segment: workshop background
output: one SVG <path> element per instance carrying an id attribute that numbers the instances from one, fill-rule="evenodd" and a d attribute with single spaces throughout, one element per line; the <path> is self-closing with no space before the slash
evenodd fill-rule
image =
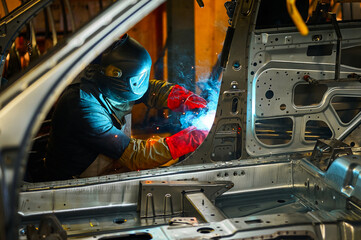
<path id="1" fill-rule="evenodd" d="M 228 19 L 224 5 L 224 1 L 204 0 L 204 7 L 200 7 L 195 0 L 178 0 L 167 2 L 163 4 L 128 31 L 129 35 L 141 43 L 151 55 L 153 63 L 151 78 L 160 79 L 180 84 L 191 90 L 201 94 L 197 81 L 205 81 L 211 78 L 216 81 L 220 78 L 219 68 L 215 67 L 219 58 L 228 24 Z M 3 76 L 8 79 L 19 73 L 33 61 L 72 32 L 76 30 L 111 4 L 112 0 L 56 0 L 48 9 L 39 13 L 37 17 L 24 28 L 19 37 L 17 37 L 7 57 Z M 171 116 L 167 110 L 148 109 L 145 105 L 139 104 L 134 107 L 132 114 L 132 135 L 139 138 L 146 138 L 155 133 L 166 136 L 170 129 L 175 129 L 171 124 L 177 116 Z M 17 0 L 2 0 L 0 12 L 2 17 L 27 1 Z M 55 36 L 52 26 L 54 22 Z"/>

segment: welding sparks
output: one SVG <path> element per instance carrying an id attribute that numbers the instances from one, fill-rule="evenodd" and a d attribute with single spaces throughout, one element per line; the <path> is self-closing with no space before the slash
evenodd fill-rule
<path id="1" fill-rule="evenodd" d="M 210 111 L 205 114 L 200 116 L 197 120 L 197 121 L 194 126 L 195 126 L 199 129 L 204 130 L 209 130 L 211 128 L 214 121 L 215 116 L 216 112 L 214 111 Z"/>
<path id="2" fill-rule="evenodd" d="M 211 127 L 214 121 L 216 111 L 214 110 L 209 111 L 205 110 L 196 113 L 192 112 L 186 112 L 180 120 L 181 123 L 184 128 L 190 126 L 194 126 L 198 129 L 201 130 L 210 130 Z"/>
<path id="3" fill-rule="evenodd" d="M 219 87 L 219 83 L 215 83 L 208 79 L 198 82 L 201 89 L 202 93 L 206 93 L 205 98 L 208 103 L 206 109 L 201 109 L 200 111 L 194 112 L 191 111 L 183 113 L 180 119 L 180 122 L 183 128 L 189 127 L 190 126 L 194 126 L 198 128 L 196 129 L 203 130 L 210 130 L 214 121 L 218 100 Z"/>

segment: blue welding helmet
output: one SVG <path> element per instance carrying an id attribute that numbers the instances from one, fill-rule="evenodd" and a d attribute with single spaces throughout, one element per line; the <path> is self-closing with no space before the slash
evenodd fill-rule
<path id="1" fill-rule="evenodd" d="M 149 84 L 150 71 L 152 63 L 150 55 L 145 48 L 132 38 L 126 35 L 119 40 L 115 42 L 103 53 L 100 61 L 101 69 L 100 77 L 97 81 L 100 89 L 104 96 L 114 101 L 119 103 L 138 100 L 144 95 L 148 88 Z"/>

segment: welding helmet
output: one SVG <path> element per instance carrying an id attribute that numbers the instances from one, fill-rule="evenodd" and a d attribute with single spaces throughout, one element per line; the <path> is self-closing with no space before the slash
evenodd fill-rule
<path id="1" fill-rule="evenodd" d="M 126 35 L 119 40 L 115 42 L 102 54 L 100 62 L 101 67 L 100 78 L 98 78 L 98 87 L 104 96 L 111 100 L 119 103 L 138 100 L 144 95 L 148 88 L 149 83 L 150 71 L 152 62 L 149 54 L 145 48 L 132 38 Z"/>

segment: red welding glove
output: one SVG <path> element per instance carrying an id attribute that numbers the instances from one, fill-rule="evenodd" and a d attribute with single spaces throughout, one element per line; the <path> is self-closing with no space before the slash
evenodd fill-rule
<path id="1" fill-rule="evenodd" d="M 203 130 L 199 130 L 195 127 L 189 127 L 171 136 L 166 138 L 166 142 L 169 148 L 170 152 L 171 155 L 173 159 L 176 159 L 184 155 L 194 151 L 204 140 L 208 134 L 208 131 Z"/>
<path id="2" fill-rule="evenodd" d="M 190 91 L 179 85 L 175 85 L 172 89 L 168 97 L 167 102 L 168 108 L 174 111 L 179 112 L 183 112 L 195 109 L 207 108 L 207 102 L 206 100 Z"/>

